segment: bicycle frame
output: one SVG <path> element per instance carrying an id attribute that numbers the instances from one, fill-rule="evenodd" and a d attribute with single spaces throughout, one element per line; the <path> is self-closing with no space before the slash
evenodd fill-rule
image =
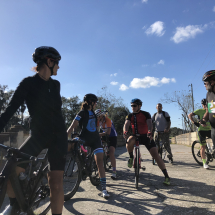
<path id="1" fill-rule="evenodd" d="M 26 201 L 23 190 L 21 186 L 19 178 L 16 173 L 16 169 L 17 165 L 27 163 L 31 164 L 30 165 L 30 170 L 28 175 L 32 177 L 33 175 L 32 169 L 33 170 L 32 166 L 36 165 L 37 163 L 42 162 L 42 164 L 39 169 L 39 175 L 40 174 L 44 174 L 43 171 L 48 171 L 48 165 L 46 164 L 47 160 L 47 153 L 45 157 L 46 158 L 37 158 L 20 152 L 21 156 L 22 154 L 31 159 L 26 160 L 24 157 L 25 160 L 17 161 L 16 155 L 12 154 L 8 151 L 8 156 L 7 154 L 8 159 L 0 175 L 0 177 L 4 177 L 6 181 L 10 180 L 12 187 L 16 197 L 16 199 L 21 210 L 21 211 L 26 212 L 29 208 L 29 201 Z M 0 144 L 0 147 L 6 149 L 6 146 Z M 34 187 L 33 194 L 36 191 L 37 187 Z M 33 198 L 29 198 L 31 203 Z M 8 150 L 11 147 L 7 147 Z M 37 180 L 40 178 L 38 176 Z"/>

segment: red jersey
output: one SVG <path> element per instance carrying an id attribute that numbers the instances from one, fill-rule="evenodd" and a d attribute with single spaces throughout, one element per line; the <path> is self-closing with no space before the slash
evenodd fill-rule
<path id="1" fill-rule="evenodd" d="M 147 134 L 148 132 L 147 119 L 151 119 L 151 117 L 150 113 L 149 113 L 145 111 L 141 111 L 137 113 L 132 113 L 128 115 L 126 119 L 130 121 L 131 121 L 132 130 L 133 134 L 139 133 L 137 134 Z M 135 131 L 135 128 L 136 127 L 137 131 Z M 136 126 L 135 125 L 135 121 L 136 122 Z"/>

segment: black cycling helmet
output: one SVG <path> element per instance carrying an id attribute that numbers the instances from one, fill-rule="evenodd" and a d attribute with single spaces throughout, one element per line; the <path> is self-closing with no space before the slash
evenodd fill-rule
<path id="1" fill-rule="evenodd" d="M 55 48 L 47 46 L 42 46 L 37 48 L 36 48 L 34 53 L 32 55 L 33 61 L 37 64 L 42 63 L 42 62 L 46 64 L 50 69 L 51 71 L 51 75 L 53 75 L 53 69 L 55 65 L 54 63 L 53 67 L 49 67 L 47 64 L 47 59 L 49 58 L 55 62 L 55 63 L 60 61 L 61 60 L 61 56 L 57 50 Z"/>
<path id="2" fill-rule="evenodd" d="M 206 99 L 202 99 L 201 102 L 201 104 L 206 105 Z"/>
<path id="3" fill-rule="evenodd" d="M 140 99 L 136 98 L 135 98 L 131 100 L 131 103 L 134 103 L 138 105 L 142 105 L 142 101 Z"/>
<path id="4" fill-rule="evenodd" d="M 84 101 L 86 101 L 97 102 L 98 100 L 97 96 L 93 94 L 86 94 L 84 97 Z"/>
<path id="5" fill-rule="evenodd" d="M 206 81 L 215 80 L 215 70 L 209 70 L 211 71 L 207 71 L 203 76 L 202 81 Z"/>

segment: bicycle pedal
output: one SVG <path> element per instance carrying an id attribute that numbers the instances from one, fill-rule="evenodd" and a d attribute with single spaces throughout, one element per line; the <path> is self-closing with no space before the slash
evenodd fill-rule
<path id="1" fill-rule="evenodd" d="M 146 170 L 146 167 L 144 166 L 140 168 L 144 171 Z"/>

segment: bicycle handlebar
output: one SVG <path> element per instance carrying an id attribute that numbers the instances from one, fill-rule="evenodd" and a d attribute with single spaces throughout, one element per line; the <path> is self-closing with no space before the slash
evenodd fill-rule
<path id="1" fill-rule="evenodd" d="M 11 147 L 6 146 L 2 144 L 0 144 L 0 147 L 5 149 L 8 153 L 9 153 L 13 152 L 12 153 L 17 155 L 21 157 L 22 158 L 36 161 L 37 159 L 37 158 L 28 154 L 22 152 L 21 153 L 19 149 Z"/>

